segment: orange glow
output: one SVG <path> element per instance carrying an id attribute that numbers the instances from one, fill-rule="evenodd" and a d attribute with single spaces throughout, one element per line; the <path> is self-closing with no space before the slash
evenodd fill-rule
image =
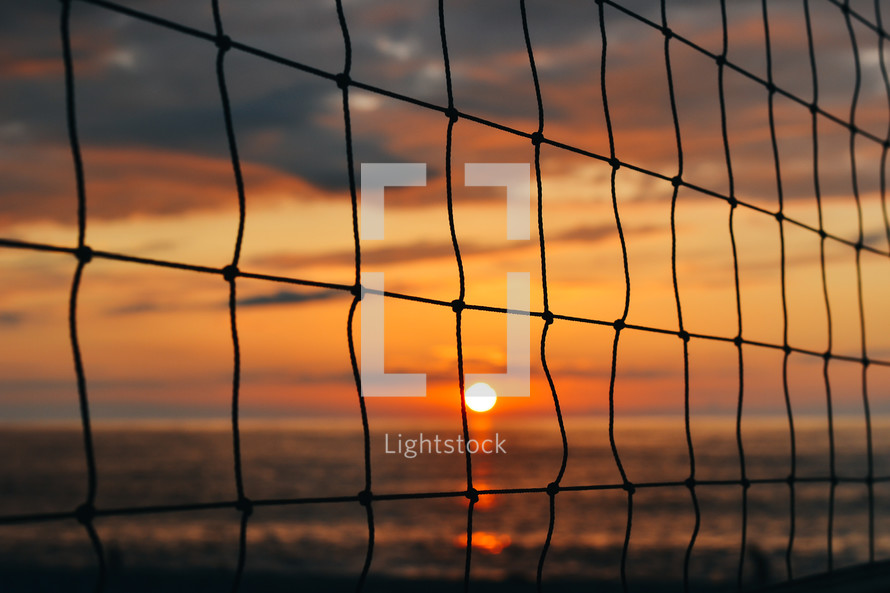
<path id="1" fill-rule="evenodd" d="M 472 535 L 472 547 L 483 552 L 494 555 L 500 554 L 505 549 L 511 545 L 512 541 L 509 535 L 483 531 L 474 531 Z M 461 548 L 466 547 L 466 535 L 462 534 L 454 537 L 453 542 L 456 547 Z"/>
<path id="2" fill-rule="evenodd" d="M 491 473 L 490 465 L 486 463 L 487 459 L 482 458 L 478 463 L 474 460 L 473 472 L 474 476 L 474 488 L 479 491 L 489 490 L 494 488 L 493 484 L 483 479 L 478 479 L 477 475 L 486 475 Z M 496 508 L 500 505 L 498 496 L 494 495 L 479 495 L 478 499 L 474 506 L 474 511 L 487 511 Z M 470 500 L 464 497 L 460 499 L 465 507 L 469 505 Z M 480 435 L 476 438 L 487 438 L 488 435 Z"/>
<path id="3" fill-rule="evenodd" d="M 356 398 L 345 324 L 352 298 L 345 288 L 355 280 L 350 201 L 344 190 L 318 188 L 306 179 L 255 161 L 241 164 L 250 192 L 241 271 L 339 284 L 340 289 L 288 288 L 249 278 L 238 278 L 238 325 L 242 364 L 243 407 L 259 414 L 355 414 Z M 88 362 L 92 401 L 120 405 L 141 402 L 140 414 L 162 413 L 185 402 L 224 409 L 231 386 L 231 340 L 228 315 L 228 287 L 219 276 L 95 259 L 84 272 L 78 308 L 81 347 Z M 229 160 L 141 146 L 107 148 L 85 145 L 82 152 L 89 167 L 89 245 L 98 250 L 218 268 L 230 261 L 238 221 Z M 623 314 L 625 291 L 621 246 L 614 225 L 607 166 L 546 151 L 541 175 L 546 204 L 548 306 L 557 314 L 610 322 Z M 67 255 L 3 249 L 0 266 L 5 281 L 0 374 L 54 402 L 67 396 L 72 379 L 66 331 L 68 293 L 75 262 Z M 529 148 L 493 132 L 458 126 L 454 217 L 466 275 L 466 303 L 503 308 L 506 270 L 532 270 L 531 309 L 543 310 L 538 245 L 503 240 L 503 198 L 462 187 L 460 161 L 486 160 L 489 149 L 505 161 L 527 161 Z M 444 192 L 443 175 L 431 175 L 427 187 L 387 191 L 387 241 L 362 243 L 362 270 L 387 272 L 387 289 L 449 303 L 460 289 L 446 213 L 437 197 Z M 426 398 L 381 398 L 366 402 L 372 418 L 390 415 L 460 420 L 453 310 L 447 307 L 387 298 L 385 347 L 388 372 L 426 373 Z M 726 203 L 683 199 L 678 204 L 677 274 L 685 326 L 688 332 L 732 338 L 737 330 L 732 248 L 726 229 Z M 673 331 L 677 326 L 671 271 L 670 186 L 623 170 L 616 180 L 634 290 L 626 323 Z M 24 189 L 0 208 L 2 235 L 69 247 L 75 239 L 68 148 L 38 145 L 22 149 L 0 166 L 0 174 Z M 546 356 L 561 410 L 568 416 L 607 410 L 614 330 L 610 325 L 581 324 L 558 318 L 547 333 Z M 683 412 L 683 344 L 672 335 L 626 331 L 617 350 L 615 401 L 619 412 Z M 781 344 L 783 321 L 778 233 L 773 220 L 740 210 L 735 219 L 746 339 Z M 798 263 L 787 286 L 789 343 L 818 350 L 828 347 L 825 324 L 809 322 L 823 315 L 821 300 L 809 297 L 821 291 L 818 236 L 788 231 L 784 246 Z M 731 344 L 692 341 L 694 404 L 710 412 L 734 409 L 736 354 Z M 505 316 L 468 309 L 461 318 L 464 373 L 504 373 Z M 829 246 L 827 272 L 839 281 L 830 288 L 833 311 L 848 318 L 835 324 L 833 348 L 840 354 L 856 356 L 859 346 L 855 261 L 843 248 Z M 502 417 L 555 417 L 553 398 L 538 355 L 531 360 L 531 397 L 505 397 L 489 415 L 467 398 L 476 430 Z M 887 325 L 888 261 L 873 254 L 862 254 L 863 298 L 869 324 Z M 745 362 L 759 388 L 745 401 L 772 410 L 768 394 L 779 385 L 781 367 L 768 355 Z M 858 233 L 856 212 L 841 195 L 822 201 L 832 233 L 855 240 Z M 416 116 L 424 134 L 389 139 L 397 147 L 441 131 L 441 125 Z M 880 195 L 863 192 L 861 203 L 865 213 L 880 213 Z M 887 348 L 886 332 L 869 331 L 868 350 Z M 532 353 L 539 352 L 543 321 L 532 316 Z M 800 389 L 805 391 L 821 379 L 801 366 Z M 360 344 L 360 306 L 352 324 L 354 344 Z"/>

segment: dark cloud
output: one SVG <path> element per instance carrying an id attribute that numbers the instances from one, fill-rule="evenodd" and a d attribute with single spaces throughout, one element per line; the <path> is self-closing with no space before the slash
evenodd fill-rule
<path id="1" fill-rule="evenodd" d="M 348 293 L 340 291 L 321 291 L 308 293 L 288 290 L 282 290 L 274 293 L 260 295 L 244 298 L 238 300 L 238 305 L 245 307 L 253 307 L 288 304 L 295 304 L 327 300 L 337 298 L 348 296 Z"/>
<path id="2" fill-rule="evenodd" d="M 446 258 L 454 259 L 453 246 L 449 243 L 417 242 L 409 244 L 395 245 L 361 250 L 364 263 L 380 264 L 403 263 Z M 350 250 L 309 255 L 302 255 L 291 253 L 283 253 L 259 257 L 252 263 L 263 266 L 298 267 L 352 265 L 354 260 L 354 253 Z M 582 225 L 546 235 L 547 244 L 553 248 L 561 242 L 584 242 L 595 243 L 617 235 L 616 226 L 612 223 L 598 225 Z M 489 254 L 500 254 L 538 248 L 537 241 L 533 239 L 529 241 L 513 241 L 500 244 L 482 244 L 463 241 L 459 243 L 462 256 Z M 656 231 L 655 227 L 641 227 L 638 232 L 647 233 Z"/>
<path id="3" fill-rule="evenodd" d="M 676 371 L 672 369 L 653 367 L 633 367 L 625 369 L 623 368 L 619 371 L 619 375 L 624 378 L 642 380 L 655 380 L 673 378 L 677 377 Z M 581 378 L 589 378 L 606 379 L 611 377 L 611 370 L 607 368 L 593 369 L 576 369 L 561 370 L 557 371 L 560 375 L 571 376 Z"/>
<path id="4" fill-rule="evenodd" d="M 169 215 L 192 209 L 230 207 L 232 178 L 215 70 L 216 48 L 212 43 L 86 4 L 76 4 L 72 13 L 78 120 L 90 195 L 108 193 L 107 206 L 91 201 L 91 216 L 114 218 L 143 213 Z M 67 134 L 58 29 L 58 6 L 7 2 L 0 11 L 4 43 L 0 64 L 0 149 L 6 154 L 0 218 L 22 221 L 63 215 L 70 220 L 71 164 L 65 157 Z M 226 77 L 248 190 L 264 186 L 263 173 L 321 190 L 314 198 L 345 191 L 348 184 L 343 116 L 339 92 L 333 82 L 233 50 L 226 56 Z M 518 5 L 511 0 L 485 2 L 449 1 L 445 16 L 455 100 L 459 109 L 527 130 L 537 127 L 537 107 Z M 528 1 L 529 31 L 543 89 L 545 129 L 552 138 L 605 155 L 608 151 L 599 85 L 602 45 L 597 4 L 579 0 L 553 2 Z M 607 5 L 607 90 L 620 159 L 672 175 L 676 162 L 661 31 Z M 354 78 L 443 106 L 447 100 L 436 1 L 405 3 L 360 1 L 348 3 L 346 13 L 353 45 Z M 276 1 L 225 5 L 222 16 L 231 37 L 333 73 L 343 68 L 343 41 L 333 3 L 321 0 L 296 3 Z M 686 162 L 685 178 L 723 191 L 727 183 L 718 119 L 717 70 L 712 60 L 674 42 L 672 68 Z M 430 161 L 430 184 L 440 179 L 445 122 L 439 114 L 386 99 L 360 108 L 361 92 L 353 88 L 354 154 L 362 162 Z M 729 126 L 739 192 L 772 198 L 777 190 L 766 133 L 766 90 L 758 83 L 728 73 Z M 838 7 L 819 5 L 812 8 L 812 26 L 818 40 L 817 64 L 821 106 L 845 119 L 852 101 L 853 49 Z M 778 86 L 809 99 L 812 89 L 803 8 L 798 3 L 770 3 L 769 10 L 773 73 Z M 804 105 L 777 104 L 785 198 L 812 196 L 811 149 Z M 143 171 L 140 178 L 119 161 L 105 167 L 88 152 L 129 151 L 137 169 L 139 154 L 185 155 L 219 165 L 214 181 L 147 192 L 139 189 L 174 175 L 169 171 Z M 730 3 L 729 60 L 763 78 L 767 74 L 762 8 L 758 3 Z M 856 123 L 877 134 L 886 128 L 886 92 L 878 65 L 875 41 L 861 33 L 858 42 L 862 79 Z M 667 17 L 672 29 L 715 53 L 721 45 L 720 15 L 713 2 L 683 0 L 669 3 Z M 206 4 L 159 2 L 145 10 L 204 31 L 212 31 L 212 16 Z M 849 171 L 827 165 L 821 169 L 823 195 L 849 195 Z M 826 164 L 849 160 L 847 145 L 832 138 L 820 145 Z M 661 17 L 657 2 L 629 0 L 622 5 L 659 24 Z M 501 159 L 515 151 L 509 139 L 496 146 L 484 142 L 484 151 Z M 49 159 L 56 163 L 48 174 L 30 163 Z M 198 190 L 202 187 L 219 188 L 212 198 Z M 430 123 L 420 123 L 411 110 L 423 112 Z M 875 156 L 863 155 L 859 162 L 870 165 Z"/>
<path id="5" fill-rule="evenodd" d="M 172 209 L 156 202 L 171 202 L 154 196 L 129 196 L 146 180 L 127 176 L 131 171 L 119 162 L 113 175 L 103 176 L 102 165 L 89 158 L 88 150 L 132 150 L 133 168 L 141 166 L 136 155 L 149 153 L 186 155 L 226 166 L 229 157 L 215 68 L 216 47 L 205 41 L 87 5 L 75 5 L 70 26 L 75 54 L 78 130 L 84 150 L 88 188 L 91 181 L 117 180 L 117 212 L 96 207 L 90 215 L 116 217 L 142 213 L 166 214 L 215 206 L 188 189 L 172 200 L 182 205 Z M 0 150 L 13 157 L 3 159 L 14 169 L 23 169 L 29 174 L 3 175 L 10 180 L 0 192 L 6 206 L 0 214 L 13 219 L 46 218 L 60 195 L 70 200 L 72 170 L 67 150 L 62 59 L 59 51 L 58 10 L 24 9 L 25 3 L 12 3 L 3 7 L 4 22 L 29 23 L 29 27 L 11 31 L 0 54 L 0 91 Z M 227 58 L 226 73 L 242 163 L 266 167 L 282 176 L 305 181 L 318 188 L 343 190 L 348 186 L 342 114 L 338 105 L 329 100 L 340 93 L 333 83 L 236 52 Z M 151 8 L 161 15 L 205 30 L 212 29 L 212 18 L 207 7 L 175 9 L 163 3 Z M 384 143 L 358 139 L 355 146 L 370 160 L 385 162 L 406 159 L 387 150 Z M 52 172 L 28 170 L 36 152 L 61 155 Z M 288 4 L 290 20 L 308 11 Z M 221 170 L 220 181 L 232 185 L 231 171 Z M 263 10 L 276 6 L 284 13 L 285 3 L 274 3 Z M 150 175 L 157 184 L 167 173 Z M 250 171 L 245 172 L 248 184 L 256 183 Z M 334 15 L 333 6 L 318 2 L 316 9 L 322 5 Z M 293 40 L 295 32 L 291 25 L 287 37 Z M 328 43 L 342 45 L 342 39 L 334 38 Z M 284 28 L 276 31 L 283 38 Z"/>
<path id="6" fill-rule="evenodd" d="M 238 299 L 237 303 L 238 307 L 258 307 L 288 304 L 296 304 L 328 300 L 348 296 L 348 293 L 332 290 L 325 291 L 303 292 L 291 290 L 280 290 L 276 292 L 255 295 Z M 138 300 L 105 310 L 107 315 L 138 315 L 148 313 L 160 313 L 186 311 L 203 311 L 228 307 L 228 301 L 218 301 L 210 303 L 200 303 L 196 302 L 188 303 L 182 302 L 166 303 L 148 300 Z M 0 325 L 4 325 L 4 318 L 0 313 Z"/>
<path id="7" fill-rule="evenodd" d="M 142 301 L 137 302 L 134 302 L 107 310 L 106 313 L 110 315 L 129 315 L 154 312 L 162 310 L 169 310 L 171 309 L 156 302 Z"/>
<path id="8" fill-rule="evenodd" d="M 123 147 L 102 149 L 87 148 L 82 151 L 86 170 L 86 192 L 90 219 L 118 219 L 146 215 L 171 216 L 194 210 L 236 209 L 237 197 L 231 163 L 226 159 L 210 159 L 191 154 Z M 23 148 L 0 160 L 0 174 L 6 183 L 0 191 L 0 225 L 30 220 L 49 220 L 71 224 L 75 219 L 76 206 L 72 159 L 66 148 L 42 145 Z M 248 181 L 248 195 L 253 198 L 269 195 L 289 195 L 295 198 L 318 197 L 322 192 L 297 179 L 252 163 L 245 163 L 242 169 Z"/>
<path id="9" fill-rule="evenodd" d="M 255 370 L 247 369 L 242 376 L 242 380 L 248 384 L 285 383 L 295 385 L 320 385 L 338 383 L 354 385 L 354 377 L 351 372 L 343 373 L 331 372 L 327 373 L 321 372 L 310 374 L 303 368 L 294 370 Z"/>
<path id="10" fill-rule="evenodd" d="M 618 235 L 615 224 L 605 224 L 601 225 L 590 225 L 578 226 L 563 232 L 559 233 L 552 237 L 547 237 L 548 242 L 557 241 L 589 242 L 594 243 L 602 239 L 609 237 L 617 237 Z M 640 229 L 639 231 L 646 232 L 650 229 Z"/>
<path id="11" fill-rule="evenodd" d="M 406 245 L 396 245 L 363 250 L 363 261 L 379 264 L 406 262 L 455 257 L 452 244 L 425 242 L 418 242 Z M 290 267 L 352 265 L 354 258 L 354 251 L 339 251 L 308 255 L 285 253 L 259 257 L 254 263 L 261 265 L 269 265 Z M 461 254 L 492 253 L 509 249 L 526 248 L 530 245 L 482 246 L 461 243 Z"/>
<path id="12" fill-rule="evenodd" d="M 0 326 L 10 327 L 19 325 L 23 322 L 25 318 L 24 314 L 18 312 L 4 311 L 0 311 Z"/>

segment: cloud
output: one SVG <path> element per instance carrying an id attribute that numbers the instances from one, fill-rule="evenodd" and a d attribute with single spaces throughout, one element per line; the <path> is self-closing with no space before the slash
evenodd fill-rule
<path id="1" fill-rule="evenodd" d="M 141 215 L 174 216 L 190 211 L 234 208 L 234 185 L 213 62 L 217 49 L 210 43 L 93 7 L 81 6 L 71 24 L 76 51 L 77 111 L 86 172 L 89 216 L 107 220 Z M 333 82 L 233 50 L 226 57 L 226 73 L 236 133 L 250 203 L 272 196 L 323 200 L 348 199 L 346 145 L 339 91 Z M 0 25 L 9 40 L 0 56 L 0 71 L 10 72 L 0 96 L 0 177 L 0 226 L 43 219 L 72 224 L 75 216 L 72 164 L 68 153 L 58 43 L 58 11 L 18 4 L 4 7 L 2 13 L 28 24 L 28 30 Z M 456 107 L 531 132 L 537 125 L 537 108 L 519 12 L 515 4 L 460 1 L 449 4 L 446 17 Z M 596 5 L 567 2 L 556 12 L 543 3 L 529 5 L 529 28 L 542 86 L 546 137 L 604 155 L 609 151 L 599 83 L 601 48 Z M 607 90 L 619 159 L 673 176 L 677 165 L 663 51 L 663 35 L 657 30 L 607 5 Z M 356 63 L 354 78 L 444 105 L 444 72 L 435 5 L 356 1 L 347 6 Z M 446 122 L 440 113 L 352 88 L 353 152 L 357 162 L 428 162 L 428 187 L 393 190 L 390 205 L 415 205 L 444 194 L 443 167 Z M 234 5 L 224 15 L 233 37 L 335 72 L 342 64 L 342 40 L 333 7 L 322 0 L 293 4 L 273 0 L 258 8 Z M 720 135 L 716 64 L 680 43 L 673 43 L 671 58 L 688 181 L 726 193 L 729 188 Z M 727 70 L 728 124 L 739 198 L 775 200 L 776 182 L 769 143 L 765 87 Z M 851 99 L 851 85 L 825 83 L 849 72 L 853 50 L 837 9 L 813 9 L 823 107 L 845 119 Z M 812 150 L 807 109 L 779 97 L 775 104 L 785 198 L 812 198 Z M 775 77 L 779 86 L 809 97 L 811 83 L 802 8 L 779 5 L 769 7 Z M 454 170 L 466 162 L 517 162 L 531 160 L 531 148 L 523 138 L 462 120 L 455 126 Z M 730 9 L 730 60 L 765 77 L 762 8 L 741 4 Z M 822 119 L 820 184 L 824 197 L 850 195 L 848 131 Z M 673 30 L 717 52 L 722 42 L 718 11 L 691 0 L 671 3 L 667 14 Z M 886 121 L 886 96 L 871 41 L 860 36 L 863 82 L 856 123 L 870 130 Z M 209 31 L 207 12 L 194 7 L 165 5 L 152 8 L 161 15 Z M 626 7 L 658 22 L 661 16 L 649 1 L 629 0 Z M 876 153 L 857 154 L 861 169 L 877 168 Z M 562 159 L 562 150 L 545 147 L 547 158 Z M 499 199 L 499 194 L 473 193 L 473 200 Z"/>
<path id="2" fill-rule="evenodd" d="M 295 304 L 328 300 L 342 297 L 349 296 L 346 292 L 330 290 L 307 293 L 288 290 L 281 290 L 277 292 L 265 294 L 239 299 L 237 305 L 244 307 L 257 307 L 287 304 Z"/>
<path id="3" fill-rule="evenodd" d="M 577 226 L 554 235 L 554 237 L 544 236 L 548 243 L 559 242 L 584 242 L 595 243 L 606 238 L 618 236 L 616 224 L 612 224 L 592 225 L 587 225 Z M 640 232 L 647 232 L 657 230 L 649 227 L 637 230 Z"/>
<path id="4" fill-rule="evenodd" d="M 455 257 L 452 245 L 444 243 L 417 242 L 405 245 L 396 245 L 363 250 L 363 258 L 379 264 L 401 262 L 419 261 Z M 262 266 L 304 267 L 321 266 L 353 265 L 354 255 L 353 251 L 336 251 L 307 255 L 288 253 L 271 254 L 255 258 L 252 263 Z M 492 247 L 483 248 L 477 246 L 461 245 L 461 253 L 470 253 L 493 252 L 503 249 Z"/>
<path id="5" fill-rule="evenodd" d="M 406 263 L 440 259 L 455 259 L 453 247 L 450 243 L 437 243 L 420 241 L 408 244 L 395 245 L 362 250 L 363 261 L 378 264 Z M 354 254 L 351 250 L 313 254 L 278 253 L 257 257 L 251 263 L 255 265 L 283 267 L 342 266 L 353 266 Z M 593 244 L 618 235 L 614 223 L 610 222 L 599 225 L 580 225 L 557 231 L 544 235 L 549 249 L 553 249 L 563 242 L 584 242 Z M 538 244 L 535 234 L 530 241 L 514 241 L 497 244 L 482 244 L 463 241 L 459 243 L 461 256 L 502 254 L 526 250 L 539 250 Z M 657 228 L 645 226 L 636 230 L 643 233 L 656 232 Z"/>
<path id="6" fill-rule="evenodd" d="M 113 218 L 144 214 L 173 216 L 189 210 L 231 208 L 233 186 L 215 71 L 216 49 L 211 43 L 94 7 L 78 5 L 73 18 L 79 129 L 84 149 L 91 217 Z M 13 2 L 3 8 L 3 23 L 23 23 L 27 26 L 0 25 L 6 44 L 0 56 L 0 71 L 6 74 L 0 100 L 0 130 L 16 130 L 12 136 L 0 133 L 0 150 L 9 155 L 1 166 L 0 221 L 7 223 L 46 219 L 69 222 L 73 219 L 72 174 L 64 115 L 64 90 L 58 46 L 58 8 Z M 253 199 L 272 181 L 285 191 L 323 200 L 342 195 L 348 187 L 345 137 L 338 88 L 329 81 L 233 50 L 226 58 L 226 73 L 240 155 Z M 518 7 L 511 3 L 459 1 L 447 6 L 446 24 L 457 108 L 531 131 L 536 127 L 537 109 Z M 543 88 L 546 136 L 605 155 L 608 151 L 599 82 L 600 39 L 597 7 L 587 2 L 567 3 L 556 12 L 544 3 L 529 5 L 529 29 Z M 676 165 L 660 31 L 606 6 L 608 37 L 607 88 L 620 158 L 670 174 Z M 444 105 L 444 71 L 435 4 L 398 5 L 390 2 L 355 1 L 346 7 L 356 59 L 354 78 Z M 233 4 L 224 15 L 231 36 L 333 72 L 341 68 L 343 45 L 334 9 L 327 1 L 293 3 L 271 0 L 258 7 Z M 441 114 L 353 89 L 353 152 L 361 162 L 428 161 L 431 188 L 440 189 L 446 124 Z M 717 119 L 717 66 L 712 61 L 675 42 L 672 62 L 689 180 L 720 189 L 727 183 Z M 766 91 L 761 85 L 728 77 L 733 158 L 746 193 L 773 197 L 776 183 L 764 145 Z M 801 7 L 770 6 L 771 41 L 778 85 L 808 94 L 810 82 Z M 794 126 L 805 107 L 777 103 L 780 131 L 792 142 L 782 155 L 786 198 L 812 196 L 808 126 Z M 528 160 L 531 152 L 524 139 L 460 121 L 455 134 L 465 139 L 460 157 L 481 162 Z M 813 26 L 819 38 L 819 71 L 823 82 L 848 71 L 853 51 L 837 10 L 814 9 Z M 763 23 L 759 5 L 732 6 L 730 59 L 764 76 Z M 691 0 L 671 3 L 667 14 L 673 29 L 717 52 L 720 41 L 719 13 Z M 865 60 L 857 123 L 870 129 L 887 118 L 885 104 L 873 105 L 885 93 L 876 60 Z M 159 15 L 208 31 L 211 24 L 204 9 L 178 3 L 151 7 Z M 849 107 L 849 85 L 822 85 L 822 105 L 844 117 Z M 824 195 L 840 195 L 851 191 L 843 170 L 822 170 Z M 822 142 L 825 163 L 849 160 L 845 142 Z M 626 7 L 658 22 L 661 16 L 649 1 L 631 0 Z M 412 204 L 419 192 L 393 191 L 394 199 Z M 863 57 L 874 48 L 862 39 Z"/>
<path id="7" fill-rule="evenodd" d="M 647 380 L 656 380 L 670 378 L 676 378 L 677 374 L 675 370 L 668 368 L 663 368 L 654 365 L 642 367 L 641 366 L 619 369 L 618 374 L 620 378 L 628 379 Z M 553 368 L 554 378 L 567 377 L 582 379 L 611 379 L 611 369 L 606 367 L 598 368 L 575 367 L 569 366 L 565 367 L 561 367 L 557 365 Z"/>
<path id="8" fill-rule="evenodd" d="M 143 299 L 132 301 L 122 305 L 107 309 L 105 313 L 112 316 L 121 315 L 137 315 L 149 313 L 163 313 L 189 311 L 203 311 L 229 308 L 228 300 L 218 300 L 186 303 L 181 301 L 167 302 L 156 300 Z M 348 293 L 334 290 L 306 292 L 285 289 L 274 292 L 259 294 L 238 299 L 237 307 L 258 307 L 315 302 L 344 297 L 348 296 Z M 0 313 L 0 325 L 4 325 L 4 319 Z"/>
<path id="9" fill-rule="evenodd" d="M 110 315 L 129 315 L 155 312 L 163 310 L 174 310 L 174 307 L 166 306 L 162 306 L 160 303 L 147 301 L 139 301 L 106 310 L 106 313 Z M 176 311 L 182 307 L 175 307 Z"/>
<path id="10" fill-rule="evenodd" d="M 307 373 L 305 369 L 294 370 L 290 369 L 266 369 L 260 370 L 246 369 L 241 377 L 245 384 L 251 384 L 284 383 L 294 385 L 318 385 L 341 384 L 354 385 L 354 378 L 351 372 L 323 372 Z"/>
<path id="11" fill-rule="evenodd" d="M 19 325 L 25 320 L 25 315 L 21 313 L 17 312 L 6 311 L 2 311 L 0 314 L 0 326 L 10 327 Z"/>
<path id="12" fill-rule="evenodd" d="M 74 48 L 78 130 L 82 146 L 97 152 L 127 150 L 134 159 L 140 153 L 188 155 L 207 161 L 228 161 L 229 153 L 214 65 L 217 48 L 211 43 L 87 5 L 77 5 L 71 20 L 72 44 Z M 226 60 L 226 74 L 241 159 L 246 168 L 259 166 L 324 190 L 348 188 L 343 118 L 339 105 L 332 105 L 328 98 L 339 93 L 334 83 L 234 51 Z M 0 105 L 0 125 L 4 130 L 13 123 L 20 132 L 15 142 L 0 136 L 0 152 L 11 155 L 39 152 L 61 151 L 68 145 L 62 63 L 59 49 L 58 10 L 23 9 L 24 2 L 0 8 L 4 22 L 27 23 L 27 27 L 9 30 L 0 59 L 0 73 L 4 74 Z M 213 28 L 204 9 L 180 9 L 167 16 L 170 7 L 157 6 L 158 13 L 203 29 Z M 387 151 L 384 143 L 357 138 L 355 147 L 377 162 L 405 160 Z M 293 19 L 309 11 L 304 7 L 270 2 L 258 14 L 267 15 L 261 28 L 242 32 L 245 37 L 270 29 L 270 8 L 276 7 Z M 33 194 L 45 190 L 45 182 L 40 174 L 28 176 Z M 3 201 L 26 199 L 5 184 L 0 196 Z M 128 207 L 137 199 L 120 189 L 116 200 Z M 85 153 L 87 180 L 102 163 L 94 163 Z M 68 178 L 73 176 L 69 157 L 59 170 Z M 318 2 L 313 9 L 328 8 L 336 25 L 334 8 Z M 336 37 L 327 41 L 343 50 L 338 28 Z M 285 38 L 285 26 L 274 29 L 280 40 Z M 292 26 L 286 36 L 289 44 L 294 39 Z M 245 171 L 246 182 L 251 183 L 251 171 Z"/>
<path id="13" fill-rule="evenodd" d="M 232 167 L 228 159 L 213 159 L 189 153 L 176 153 L 136 147 L 120 146 L 116 148 L 86 147 L 83 151 L 85 165 L 87 210 L 91 219 L 124 219 L 142 215 L 157 216 L 173 216 L 196 210 L 237 209 L 237 196 Z M 0 226 L 32 221 L 74 222 L 76 204 L 71 156 L 67 147 L 41 145 L 21 149 L 0 160 L 0 175 L 4 180 L 4 188 L 0 193 Z M 302 180 L 261 165 L 246 163 L 243 167 L 249 201 L 289 198 L 301 200 L 318 199 L 326 194 Z"/>

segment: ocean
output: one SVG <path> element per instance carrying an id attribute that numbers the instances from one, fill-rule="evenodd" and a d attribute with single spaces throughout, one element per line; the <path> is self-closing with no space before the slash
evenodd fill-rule
<path id="1" fill-rule="evenodd" d="M 97 509 L 119 511 L 94 519 L 108 562 L 108 590 L 134 591 L 136 582 L 153 583 L 144 590 L 229 590 L 237 561 L 240 514 L 233 508 L 170 510 L 172 506 L 236 500 L 231 433 L 226 422 L 96 422 Z M 368 530 L 365 510 L 357 501 L 290 504 L 291 499 L 355 496 L 364 486 L 363 442 L 360 421 L 315 419 L 296 421 L 243 421 L 241 437 L 244 492 L 256 504 L 248 524 L 243 590 L 354 590 L 367 552 Z M 744 521 L 740 484 L 700 484 L 695 489 L 702 519 L 689 564 L 692 590 L 734 590 L 738 576 L 744 523 L 746 541 L 743 583 L 751 587 L 787 579 L 785 556 L 791 523 L 789 484 L 759 484 L 758 479 L 785 479 L 791 468 L 787 420 L 779 418 L 746 418 L 743 427 L 746 473 L 751 480 Z M 691 471 L 682 418 L 623 418 L 615 422 L 616 446 L 629 480 L 637 484 L 626 564 L 629 590 L 682 590 L 684 559 L 696 519 L 687 487 L 646 485 L 685 480 Z M 375 543 L 367 590 L 413 590 L 463 582 L 468 500 L 460 496 L 374 500 Z M 16 424 L 0 428 L 0 517 L 71 511 L 85 499 L 87 475 L 79 426 L 68 424 Z M 624 489 L 564 490 L 555 496 L 555 527 L 542 575 L 545 588 L 571 590 L 570 584 L 618 587 L 629 501 Z M 550 516 L 547 493 L 483 494 L 474 508 L 471 582 L 482 592 L 501 582 L 510 590 L 532 590 Z M 466 459 L 456 451 L 461 423 L 390 420 L 371 423 L 372 492 L 376 495 L 458 492 L 466 489 Z M 84 528 L 72 519 L 0 524 L 0 591 L 88 590 L 94 586 L 96 560 Z M 556 478 L 563 452 L 556 421 L 499 421 L 473 415 L 470 435 L 489 451 L 472 455 L 474 486 L 480 490 L 543 488 Z M 818 479 L 830 476 L 827 424 L 822 418 L 796 418 L 796 474 L 792 568 L 795 578 L 828 569 L 830 485 Z M 562 487 L 621 484 L 604 418 L 567 418 L 569 454 Z M 841 481 L 835 490 L 831 536 L 832 561 L 835 569 L 868 561 L 869 503 L 865 483 Z M 697 481 L 738 481 L 741 472 L 733 418 L 697 418 L 692 427 Z M 843 478 L 862 478 L 867 473 L 864 422 L 860 417 L 835 420 L 837 474 Z M 890 483 L 875 484 L 875 558 L 890 558 Z M 890 475 L 889 420 L 874 419 L 876 476 Z M 133 514 L 127 510 L 155 506 L 152 512 Z M 446 453 L 445 440 L 452 439 L 455 453 Z M 415 456 L 405 454 L 413 438 Z"/>

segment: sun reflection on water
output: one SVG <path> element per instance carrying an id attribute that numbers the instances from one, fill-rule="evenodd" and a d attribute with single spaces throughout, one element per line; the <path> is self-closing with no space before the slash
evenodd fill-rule
<path id="1" fill-rule="evenodd" d="M 500 554 L 505 548 L 509 547 L 512 542 L 511 538 L 506 534 L 483 531 L 474 531 L 472 535 L 472 547 L 483 552 L 494 555 Z M 456 548 L 466 548 L 466 534 L 462 534 L 454 537 L 453 542 Z"/>

